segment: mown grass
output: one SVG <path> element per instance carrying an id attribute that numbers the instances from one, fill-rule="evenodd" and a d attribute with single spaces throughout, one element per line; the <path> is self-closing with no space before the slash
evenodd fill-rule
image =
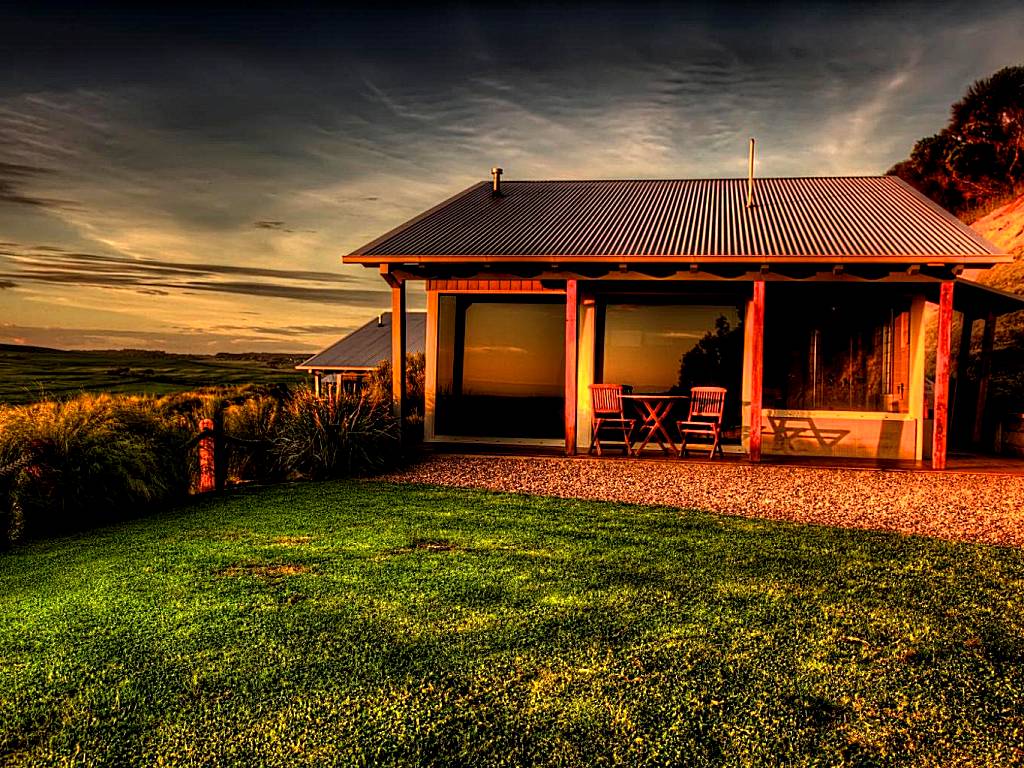
<path id="1" fill-rule="evenodd" d="M 91 765 L 844 765 L 856 766 L 1011 765 L 1024 761 L 1024 558 L 1018 550 L 721 517 L 673 510 L 359 482 L 335 482 L 257 489 L 194 502 L 175 514 L 27 547 L 0 556 L 0 764 Z"/>

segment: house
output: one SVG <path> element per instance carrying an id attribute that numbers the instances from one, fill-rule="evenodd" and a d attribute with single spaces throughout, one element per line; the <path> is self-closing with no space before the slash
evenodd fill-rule
<path id="1" fill-rule="evenodd" d="M 686 392 L 691 385 L 717 384 L 729 390 L 724 426 L 732 449 L 758 461 L 767 454 L 931 461 L 933 468 L 945 467 L 950 413 L 951 337 L 954 312 L 985 322 L 988 340 L 998 314 L 1024 309 L 1024 299 L 963 280 L 964 269 L 985 268 L 1012 259 L 897 177 L 845 177 L 568 181 L 504 181 L 496 168 L 490 180 L 472 186 L 344 257 L 344 263 L 376 268 L 392 289 L 392 312 L 402 317 L 409 281 L 424 281 L 427 294 L 425 440 L 562 445 L 569 454 L 589 447 L 591 419 L 589 385 L 598 382 L 629 384 L 639 392 Z M 928 369 L 926 313 L 937 311 L 938 330 L 933 371 Z M 401 364 L 409 332 L 394 324 L 391 356 Z M 394 367 L 396 407 L 403 408 L 402 366 Z M 926 399 L 926 379 L 934 382 L 934 403 Z"/>
<path id="2" fill-rule="evenodd" d="M 357 392 L 362 386 L 367 376 L 375 370 L 381 362 L 391 360 L 392 312 L 384 312 L 343 338 L 296 366 L 296 370 L 307 371 L 313 375 L 315 391 L 319 394 L 324 389 L 333 389 L 339 386 L 342 391 Z M 405 314 L 405 325 L 408 338 L 406 345 L 406 353 L 423 353 L 425 345 L 426 312 L 410 312 Z"/>

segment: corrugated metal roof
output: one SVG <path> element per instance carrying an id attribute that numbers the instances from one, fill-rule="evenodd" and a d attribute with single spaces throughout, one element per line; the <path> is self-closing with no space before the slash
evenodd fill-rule
<path id="1" fill-rule="evenodd" d="M 995 316 L 1024 311 L 1024 296 L 1019 295 L 960 277 L 954 284 L 954 309 L 974 318 L 981 318 L 991 311 Z"/>
<path id="2" fill-rule="evenodd" d="M 381 361 L 391 359 L 391 312 L 386 312 L 374 319 L 297 366 L 298 370 L 334 370 L 375 368 Z M 407 353 L 421 353 L 425 351 L 426 312 L 406 312 Z"/>
<path id="3" fill-rule="evenodd" d="M 943 209 L 894 176 L 875 177 L 756 178 L 753 207 L 746 208 L 747 179 L 556 181 L 502 181 L 503 196 L 493 196 L 488 182 L 475 185 L 345 257 L 347 262 L 373 264 L 391 261 L 444 261 L 457 256 L 496 262 L 543 257 L 577 261 L 605 258 L 652 259 L 754 260 L 879 259 L 907 258 L 936 261 L 950 260 L 990 263 L 1003 253 Z"/>

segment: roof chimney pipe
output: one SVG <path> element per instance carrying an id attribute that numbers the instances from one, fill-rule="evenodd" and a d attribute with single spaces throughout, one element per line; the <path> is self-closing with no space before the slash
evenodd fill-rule
<path id="1" fill-rule="evenodd" d="M 503 169 L 499 167 L 494 167 L 491 169 L 492 181 L 492 195 L 496 197 L 503 195 L 501 188 L 501 176 L 503 172 Z"/>
<path id="2" fill-rule="evenodd" d="M 378 324 L 377 322 L 378 327 L 383 327 L 384 323 L 383 322 L 383 313 L 379 313 L 378 318 Z"/>
<path id="3" fill-rule="evenodd" d="M 754 204 L 753 200 L 754 186 L 754 165 L 755 139 L 751 136 L 749 144 L 748 173 L 747 198 L 746 207 L 751 208 Z"/>

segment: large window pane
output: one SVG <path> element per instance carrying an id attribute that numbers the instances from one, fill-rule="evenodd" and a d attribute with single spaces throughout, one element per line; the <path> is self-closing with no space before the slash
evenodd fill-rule
<path id="1" fill-rule="evenodd" d="M 701 343 L 712 339 L 724 322 L 725 332 L 735 332 L 740 325 L 736 307 L 719 306 L 667 304 L 609 303 L 605 309 L 602 377 L 605 382 L 631 385 L 636 392 L 657 393 L 678 388 L 685 356 Z M 735 365 L 742 365 L 742 343 L 741 336 L 736 351 Z M 692 385 L 717 384 L 717 381 L 695 381 Z"/>
<path id="2" fill-rule="evenodd" d="M 439 307 L 438 386 L 436 420 L 438 435 L 538 438 L 560 438 L 564 433 L 564 304 L 562 299 L 510 299 L 461 296 L 442 298 Z"/>
<path id="3" fill-rule="evenodd" d="M 600 381 L 629 385 L 637 393 L 658 393 L 687 394 L 695 386 L 721 386 L 727 389 L 723 419 L 723 442 L 736 442 L 740 438 L 743 349 L 743 332 L 737 306 L 675 303 L 648 300 L 631 303 L 617 302 L 606 304 L 603 314 L 603 338 L 598 340 L 601 351 Z M 672 419 L 686 418 L 686 403 L 678 403 Z"/>
<path id="4" fill-rule="evenodd" d="M 766 319 L 764 401 L 766 406 L 784 409 L 877 412 L 906 412 L 908 406 L 909 360 L 909 303 L 898 297 L 864 294 L 854 297 L 847 291 L 834 291 L 829 297 L 788 295 L 780 291 L 773 303 L 769 301 Z"/>

